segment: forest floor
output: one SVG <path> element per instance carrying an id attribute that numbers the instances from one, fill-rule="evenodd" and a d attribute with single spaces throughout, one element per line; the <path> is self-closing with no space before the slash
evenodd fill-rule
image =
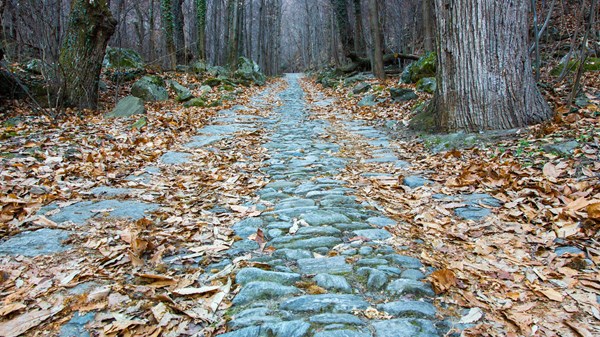
<path id="1" fill-rule="evenodd" d="M 183 108 L 173 101 L 148 105 L 145 126 L 138 118 L 110 119 L 88 112 L 58 119 L 27 115 L 25 106 L 16 107 L 18 118 L 3 117 L 1 134 L 0 257 L 0 336 L 138 336 L 209 336 L 235 330 L 230 336 L 256 336 L 267 333 L 279 336 L 339 336 L 349 330 L 357 336 L 392 336 L 389 332 L 426 336 L 455 332 L 470 336 L 594 336 L 600 334 L 600 245 L 597 238 L 600 221 L 600 113 L 598 96 L 590 95 L 589 105 L 559 121 L 491 138 L 468 135 L 428 136 L 407 133 L 403 122 L 410 120 L 412 104 L 383 102 L 374 107 L 357 107 L 360 97 L 347 94 L 352 88 L 324 89 L 310 79 L 294 76 L 271 81 L 266 88 L 252 88 L 239 92 L 236 99 L 219 108 Z M 383 98 L 392 81 L 371 90 Z M 110 91 L 103 96 L 107 108 L 114 93 Z"/>

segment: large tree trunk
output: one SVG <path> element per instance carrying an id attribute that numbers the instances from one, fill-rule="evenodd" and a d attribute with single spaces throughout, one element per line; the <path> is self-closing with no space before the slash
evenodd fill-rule
<path id="1" fill-rule="evenodd" d="M 63 105 L 83 108 L 96 109 L 98 98 L 98 85 L 103 59 L 108 42 L 116 27 L 116 22 L 113 18 L 106 0 L 74 0 L 72 6 L 65 41 L 62 47 L 59 59 L 62 75 Z"/>
<path id="2" fill-rule="evenodd" d="M 362 15 L 362 11 L 361 0 L 353 0 L 354 6 L 355 25 L 354 36 L 354 52 L 359 55 L 363 55 L 365 52 L 365 41 L 363 33 L 362 21 L 363 19 Z"/>
<path id="3" fill-rule="evenodd" d="M 351 53 L 354 48 L 353 33 L 350 24 L 346 0 L 331 0 L 332 5 L 334 9 L 337 24 L 338 32 L 342 46 L 343 51 L 345 56 L 347 56 Z"/>
<path id="4" fill-rule="evenodd" d="M 197 44 L 198 58 L 200 60 L 206 60 L 206 24 L 207 4 L 207 0 L 195 0 L 196 7 L 197 21 L 197 30 L 198 38 Z"/>
<path id="5" fill-rule="evenodd" d="M 527 54 L 528 44 L 528 1 L 466 0 L 435 0 L 437 23 L 437 56 L 438 60 L 437 87 L 432 107 L 437 115 L 435 119 L 439 130 L 446 131 L 466 130 L 471 132 L 494 129 L 511 129 L 541 122 L 551 117 L 552 113 L 548 105 L 540 93 L 533 78 L 530 60 Z"/>
<path id="6" fill-rule="evenodd" d="M 185 42 L 184 25 L 184 17 L 182 7 L 184 0 L 172 0 L 172 4 L 173 22 L 175 43 L 176 53 L 176 58 L 177 64 L 186 64 L 186 55 L 188 52 L 186 48 Z"/>
<path id="7" fill-rule="evenodd" d="M 435 47 L 434 26 L 433 19 L 434 15 L 433 6 L 434 8 L 433 0 L 422 0 L 423 24 L 423 33 L 424 47 L 425 51 L 433 51 Z"/>
<path id="8" fill-rule="evenodd" d="M 382 80 L 386 78 L 384 66 L 383 51 L 383 34 L 379 20 L 379 7 L 378 0 L 369 0 L 369 15 L 372 37 L 372 61 L 373 65 L 372 67 L 373 73 L 378 79 Z"/>
<path id="9" fill-rule="evenodd" d="M 167 56 L 169 61 L 169 65 L 170 69 L 175 69 L 177 61 L 175 40 L 174 33 L 175 28 L 174 23 L 174 18 L 172 8 L 172 1 L 178 1 L 176 0 L 161 0 L 162 25 L 164 29 L 166 46 Z"/>
<path id="10" fill-rule="evenodd" d="M 6 1 L 4 0 L 0 0 L 0 60 L 1 62 L 4 56 L 4 45 L 3 47 L 4 39 L 3 28 L 3 24 L 2 20 L 5 6 L 6 5 Z"/>

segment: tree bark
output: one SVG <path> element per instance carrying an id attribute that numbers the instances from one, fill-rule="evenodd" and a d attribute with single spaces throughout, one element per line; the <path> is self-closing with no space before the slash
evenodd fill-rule
<path id="1" fill-rule="evenodd" d="M 346 0 L 331 0 L 331 2 L 335 12 L 335 16 L 337 24 L 338 32 L 342 46 L 343 51 L 345 56 L 350 54 L 354 48 L 353 33 L 350 24 Z"/>
<path id="2" fill-rule="evenodd" d="M 106 0 L 75 0 L 72 5 L 65 41 L 62 47 L 59 59 L 62 75 L 63 105 L 81 108 L 96 109 L 98 98 L 98 83 L 106 48 L 109 40 L 115 30 L 117 22 L 113 18 Z"/>
<path id="3" fill-rule="evenodd" d="M 363 19 L 362 15 L 362 11 L 361 0 L 353 0 L 354 6 L 355 25 L 354 36 L 354 52 L 359 55 L 363 55 L 366 51 L 365 50 L 365 42 L 363 33 L 362 20 Z"/>
<path id="4" fill-rule="evenodd" d="M 175 69 L 177 62 L 176 49 L 174 33 L 175 28 L 174 25 L 174 20 L 172 8 L 172 0 L 161 0 L 162 25 L 164 30 L 165 38 L 166 45 L 167 57 L 169 61 L 169 65 L 170 69 Z"/>
<path id="5" fill-rule="evenodd" d="M 422 0 L 423 21 L 424 47 L 425 51 L 433 51 L 435 47 L 434 26 L 433 19 L 434 15 L 433 8 L 434 7 L 433 0 Z"/>
<path id="6" fill-rule="evenodd" d="M 177 64 L 186 64 L 186 54 L 188 53 L 185 42 L 184 25 L 184 17 L 182 8 L 184 0 L 172 0 L 172 4 L 173 22 L 175 43 L 176 55 L 176 60 Z"/>
<path id="7" fill-rule="evenodd" d="M 382 80 L 386 78 L 384 66 L 383 53 L 383 32 L 382 32 L 379 20 L 379 7 L 378 0 L 369 0 L 369 16 L 373 42 L 372 45 L 372 62 L 373 64 L 372 69 L 373 73 L 378 79 Z"/>
<path id="8" fill-rule="evenodd" d="M 528 1 L 466 0 L 435 0 L 437 27 L 437 56 L 438 60 L 437 81 L 437 88 L 431 108 L 436 115 L 436 127 L 442 131 L 453 131 L 462 130 L 472 132 L 484 130 L 517 128 L 541 122 L 550 118 L 552 113 L 547 103 L 540 93 L 533 78 L 531 64 L 528 54 Z"/>
<path id="9" fill-rule="evenodd" d="M 198 38 L 197 42 L 198 60 L 206 60 L 206 20 L 207 4 L 207 0 L 195 0 L 196 7 L 197 21 L 197 30 Z"/>
<path id="10" fill-rule="evenodd" d="M 0 61 L 3 59 L 4 55 L 4 45 L 3 47 L 4 39 L 3 28 L 4 26 L 2 21 L 4 10 L 6 4 L 6 0 L 0 0 Z"/>

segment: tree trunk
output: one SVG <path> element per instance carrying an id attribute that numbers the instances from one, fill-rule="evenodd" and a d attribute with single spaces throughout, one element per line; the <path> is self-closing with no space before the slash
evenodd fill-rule
<path id="1" fill-rule="evenodd" d="M 81 108 L 97 109 L 98 97 L 98 83 L 106 48 L 109 40 L 116 28 L 116 22 L 113 18 L 106 0 L 75 0 L 72 5 L 65 41 L 61 49 L 59 61 L 62 73 L 63 105 Z"/>
<path id="2" fill-rule="evenodd" d="M 379 19 L 379 7 L 378 0 L 369 0 L 369 19 L 371 28 L 372 36 L 372 60 L 373 65 L 372 67 L 373 73 L 378 79 L 382 80 L 386 78 L 384 66 L 383 53 L 383 35 L 380 24 Z"/>
<path id="3" fill-rule="evenodd" d="M 187 51 L 185 43 L 184 24 L 184 17 L 182 8 L 184 0 L 172 0 L 172 4 L 173 22 L 175 43 L 176 53 L 176 60 L 177 64 L 183 64 L 187 63 L 186 58 Z"/>
<path id="4" fill-rule="evenodd" d="M 197 42 L 198 60 L 206 60 L 206 20 L 207 4 L 207 0 L 195 0 L 196 7 L 197 21 L 197 30 L 198 38 Z"/>
<path id="5" fill-rule="evenodd" d="M 4 48 L 3 44 L 5 39 L 4 40 L 3 28 L 4 26 L 2 21 L 4 10 L 6 4 L 6 0 L 0 0 L 0 60 L 1 62 L 4 56 Z"/>
<path id="6" fill-rule="evenodd" d="M 365 42 L 363 33 L 362 20 L 363 19 L 362 14 L 361 0 L 353 0 L 354 4 L 355 25 L 354 38 L 354 50 L 356 54 L 361 55 L 365 54 Z"/>
<path id="7" fill-rule="evenodd" d="M 174 19 L 172 9 L 172 0 L 161 0 L 162 23 L 165 35 L 165 38 L 167 54 L 170 69 L 175 69 L 177 61 L 176 54 L 176 49 L 174 33 Z"/>
<path id="8" fill-rule="evenodd" d="M 346 0 L 331 0 L 332 5 L 334 9 L 337 24 L 338 32 L 342 46 L 343 51 L 345 56 L 350 54 L 354 48 L 353 33 L 350 24 Z"/>
<path id="9" fill-rule="evenodd" d="M 484 130 L 517 128 L 541 122 L 550 118 L 552 113 L 547 103 L 541 95 L 533 78 L 530 59 L 527 54 L 528 48 L 528 1 L 466 0 L 435 0 L 437 24 L 437 56 L 438 60 L 437 81 L 438 85 L 431 108 L 437 115 L 436 119 L 437 128 L 442 131 L 454 131 L 461 130 L 473 132 Z"/>
<path id="10" fill-rule="evenodd" d="M 434 23 L 433 19 L 434 15 L 433 9 L 434 5 L 433 4 L 433 0 L 422 0 L 423 21 L 424 47 L 424 51 L 433 51 L 435 47 L 434 27 Z"/>

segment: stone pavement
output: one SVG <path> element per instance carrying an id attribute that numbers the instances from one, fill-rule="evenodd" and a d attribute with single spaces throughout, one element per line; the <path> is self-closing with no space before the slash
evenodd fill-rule
<path id="1" fill-rule="evenodd" d="M 448 323 L 436 317 L 436 309 L 431 301 L 435 296 L 430 285 L 423 281 L 429 271 L 415 258 L 400 254 L 385 243 L 392 235 L 383 227 L 395 225 L 394 221 L 358 203 L 353 195 L 354 191 L 346 186 L 344 182 L 331 179 L 345 167 L 347 159 L 335 156 L 340 146 L 331 141 L 326 141 L 328 122 L 310 118 L 310 110 L 305 101 L 303 91 L 299 84 L 300 75 L 287 75 L 288 88 L 279 95 L 284 104 L 275 110 L 271 117 L 263 121 L 263 127 L 271 131 L 270 141 L 264 145 L 269 151 L 270 159 L 263 171 L 272 178 L 271 183 L 258 192 L 262 204 L 274 204 L 274 210 L 263 213 L 260 217 L 242 220 L 234 226 L 235 234 L 244 239 L 236 242 L 228 254 L 231 258 L 251 252 L 254 261 L 272 266 L 269 271 L 251 267 L 242 269 L 237 273 L 236 282 L 240 288 L 228 312 L 230 332 L 220 336 L 227 337 L 255 337 L 262 336 L 295 337 L 311 336 L 326 337 L 378 337 L 439 336 L 448 331 Z M 369 138 L 369 143 L 382 149 L 371 160 L 378 162 L 394 162 L 399 168 L 410 164 L 397 159 L 389 149 L 389 143 L 385 133 L 357 122 L 348 122 L 348 130 Z M 360 313 L 374 308 L 388 314 L 392 319 L 368 319 Z M 264 254 L 260 252 L 258 243 L 248 238 L 257 233 L 260 228 L 267 240 Z M 414 177 L 415 185 L 427 183 L 425 179 Z M 207 267 L 219 269 L 222 264 Z"/>

